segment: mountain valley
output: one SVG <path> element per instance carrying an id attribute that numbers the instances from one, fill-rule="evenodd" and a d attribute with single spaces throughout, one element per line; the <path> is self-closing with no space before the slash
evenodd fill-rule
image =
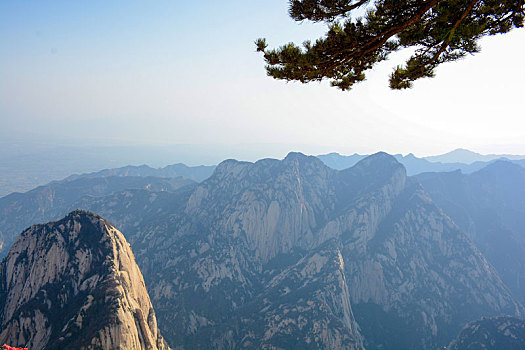
<path id="1" fill-rule="evenodd" d="M 505 253 L 508 245 L 494 246 L 491 254 L 467 227 L 463 217 L 449 213 L 446 200 L 451 194 L 433 185 L 432 178 L 456 173 L 423 174 L 415 177 L 407 176 L 405 167 L 390 155 L 380 153 L 364 158 L 351 168 L 336 170 L 327 167 L 318 158 L 291 152 L 284 160 L 266 159 L 253 163 L 228 160 L 219 164 L 210 177 L 199 183 L 164 178 L 121 176 L 76 179 L 51 185 L 65 189 L 45 196 L 47 189 L 0 198 L 0 229 L 7 237 L 38 221 L 55 220 L 75 209 L 89 210 L 105 217 L 126 234 L 144 277 L 158 321 L 159 330 L 173 348 L 256 348 L 435 349 L 446 345 L 458 335 L 465 324 L 483 317 L 509 315 L 524 317 L 523 300 L 511 280 L 520 270 L 513 266 L 508 278 L 501 266 L 520 259 L 519 255 L 499 264 L 492 256 Z M 495 187 L 487 193 L 497 194 L 517 211 L 523 207 L 518 193 L 510 199 L 495 177 L 487 178 Z M 76 181 L 86 186 L 86 191 L 71 190 L 76 195 L 65 195 L 66 188 Z M 521 177 L 511 176 L 508 185 L 521 186 Z M 91 191 L 87 181 L 108 181 L 104 187 L 95 182 Z M 496 206 L 483 209 L 502 216 Z M 487 234 L 501 234 L 500 225 Z M 464 177 L 481 177 L 477 172 Z M 450 186 L 451 193 L 463 193 Z M 523 248 L 515 245 L 516 254 Z"/>

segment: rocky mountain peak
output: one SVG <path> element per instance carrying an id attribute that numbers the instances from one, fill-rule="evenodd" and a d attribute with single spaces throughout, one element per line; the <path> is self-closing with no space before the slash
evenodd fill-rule
<path id="1" fill-rule="evenodd" d="M 376 172 L 380 169 L 387 171 L 394 171 L 404 169 L 404 166 L 396 160 L 396 158 L 384 152 L 379 152 L 365 158 L 357 163 L 354 168 L 364 171 L 372 171 Z"/>
<path id="2" fill-rule="evenodd" d="M 211 177 L 219 177 L 219 178 L 239 173 L 243 169 L 247 167 L 247 166 L 252 163 L 240 161 L 233 159 L 227 159 L 218 164 L 213 173 Z"/>
<path id="3" fill-rule="evenodd" d="M 284 159 L 285 162 L 289 162 L 293 161 L 304 162 L 309 161 L 316 162 L 318 161 L 322 163 L 317 157 L 311 156 L 306 155 L 300 152 L 289 152 L 285 158 Z"/>
<path id="4" fill-rule="evenodd" d="M 256 176 L 265 173 L 269 175 L 273 174 L 277 172 L 292 168 L 315 168 L 320 169 L 327 168 L 322 161 L 317 158 L 317 157 L 305 155 L 299 152 L 291 152 L 282 160 L 268 158 L 259 160 L 255 163 L 230 159 L 229 159 L 222 162 L 217 166 L 212 176 L 216 179 L 226 180 L 229 179 L 239 179 L 245 176 Z M 272 173 L 267 172 L 271 169 Z"/>
<path id="5" fill-rule="evenodd" d="M 129 244 L 120 231 L 103 218 L 93 213 L 75 210 L 61 220 L 45 224 L 32 226 L 21 234 L 0 266 L 0 323 L 1 327 L 0 342 L 37 349 L 63 349 L 67 348 L 84 349 L 169 349 L 158 330 L 154 311 L 141 274 Z"/>
<path id="6" fill-rule="evenodd" d="M 339 182 L 337 192 L 345 203 L 344 197 L 349 198 L 357 198 L 363 193 L 367 193 L 375 189 L 387 195 L 387 197 L 397 196 L 403 189 L 407 181 L 407 175 L 405 167 L 392 156 L 384 152 L 380 152 L 360 160 L 355 166 L 338 172 L 338 176 Z"/>
<path id="7" fill-rule="evenodd" d="M 308 156 L 299 152 L 291 152 L 283 159 L 282 164 L 285 167 L 292 167 L 297 169 L 301 169 L 304 171 L 322 172 L 326 172 L 328 168 L 320 159 L 314 156 Z"/>

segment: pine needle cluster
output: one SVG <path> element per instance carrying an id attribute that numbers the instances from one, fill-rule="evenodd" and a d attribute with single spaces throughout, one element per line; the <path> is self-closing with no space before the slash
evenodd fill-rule
<path id="1" fill-rule="evenodd" d="M 507 33 L 514 28 L 523 27 L 525 15 L 524 0 L 505 0 L 501 1 L 485 0 L 376 0 L 290 0 L 289 14 L 296 22 L 305 20 L 327 23 L 327 34 L 314 42 L 306 41 L 301 47 L 291 42 L 276 49 L 269 49 L 265 38 L 256 40 L 257 51 L 263 52 L 266 63 L 267 74 L 274 78 L 305 83 L 327 79 L 331 81 L 332 86 L 348 91 L 354 84 L 365 80 L 365 71 L 374 67 L 377 63 L 387 59 L 390 53 L 405 48 L 414 48 L 414 54 L 402 65 L 396 67 L 390 77 L 390 86 L 393 90 L 410 88 L 415 80 L 425 77 L 433 77 L 436 67 L 445 62 L 455 61 L 480 50 L 478 43 L 479 39 L 485 36 Z M 355 16 L 356 10 L 365 15 Z"/>

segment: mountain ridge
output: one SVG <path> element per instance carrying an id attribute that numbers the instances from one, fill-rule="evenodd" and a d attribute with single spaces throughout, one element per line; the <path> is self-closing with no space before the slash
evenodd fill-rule
<path id="1" fill-rule="evenodd" d="M 488 317 L 468 323 L 462 330 L 460 334 L 451 342 L 447 348 L 451 350 L 478 349 L 497 350 L 501 349 L 514 350 L 519 350 L 523 349 L 525 342 L 525 320 L 508 316 L 501 316 L 499 317 Z"/>
<path id="2" fill-rule="evenodd" d="M 95 172 L 71 175 L 60 181 L 69 181 L 76 180 L 80 178 L 90 178 L 114 176 L 127 176 L 150 177 L 172 178 L 181 177 L 197 182 L 201 182 L 211 175 L 215 167 L 216 166 L 206 166 L 202 165 L 198 166 L 188 166 L 182 163 L 177 163 L 158 168 L 154 168 L 145 164 L 137 166 L 130 165 L 118 168 L 105 169 Z"/>
<path id="3" fill-rule="evenodd" d="M 264 159 L 254 163 L 227 160 L 218 165 L 213 175 L 201 183 L 172 191 L 156 192 L 143 189 L 127 190 L 96 198 L 84 197 L 73 205 L 98 212 L 118 225 L 128 236 L 148 286 L 162 333 L 171 344 L 181 348 L 264 348 L 296 347 L 307 348 L 434 348 L 448 344 L 467 322 L 486 316 L 506 314 L 523 315 L 523 308 L 502 282 L 498 274 L 465 234 L 434 202 L 423 186 L 407 175 L 404 166 L 391 156 L 381 152 L 362 160 L 355 167 L 339 171 L 330 168 L 317 158 L 292 152 L 282 160 Z"/>
<path id="4" fill-rule="evenodd" d="M 474 160 L 469 163 L 459 162 L 445 159 L 441 160 L 430 160 L 426 157 L 418 158 L 411 153 L 404 156 L 400 154 L 393 155 L 399 162 L 405 166 L 408 175 L 412 176 L 427 172 L 447 172 L 456 170 L 460 170 L 465 173 L 472 173 L 477 171 L 497 160 L 506 160 L 505 155 L 496 155 L 483 160 Z M 337 170 L 341 170 L 353 166 L 359 161 L 365 158 L 366 155 L 355 154 L 348 156 L 341 155 L 334 152 L 328 154 L 316 156 L 320 159 L 328 166 Z M 516 156 L 508 155 L 514 163 L 525 166 L 525 156 Z"/>
<path id="5" fill-rule="evenodd" d="M 206 344 L 216 344 L 216 348 L 279 348 L 278 344 L 290 344 L 291 339 L 300 347 L 336 347 L 348 341 L 346 347 L 428 348 L 448 344 L 466 322 L 476 318 L 504 313 L 523 314 L 523 308 L 512 296 L 487 261 L 449 218 L 444 215 L 416 181 L 407 179 L 404 167 L 391 156 L 379 153 L 364 160 L 354 168 L 336 172 L 314 158 L 294 153 L 280 161 L 264 160 L 253 163 L 228 160 L 219 165 L 214 174 L 195 188 L 184 208 L 171 214 L 170 220 L 161 227 L 156 223 L 146 227 L 147 235 L 134 240 L 156 302 L 164 306 L 157 311 L 162 324 L 176 324 L 178 331 L 163 330 L 171 342 L 186 348 L 202 348 Z M 170 267 L 160 279 L 149 273 L 158 271 L 156 261 L 166 261 Z M 162 250 L 156 245 L 154 256 L 147 254 L 153 237 L 162 243 Z M 343 284 L 336 288 L 340 269 L 336 266 L 344 266 Z M 408 334 L 392 331 L 401 324 L 412 331 Z M 322 337 L 315 329 L 330 329 L 330 335 Z M 296 304 L 290 304 L 285 295 L 295 295 Z M 336 295 L 324 288 L 327 284 L 337 289 Z M 417 296 L 432 295 L 431 303 Z M 307 319 L 320 323 L 311 329 Z M 383 333 L 376 332 L 378 320 Z M 193 305 L 192 300 L 200 300 L 200 306 Z M 331 261 L 340 259 L 341 263 L 332 265 Z M 171 282 L 169 276 L 181 276 Z M 211 302 L 225 298 L 225 303 Z M 370 321 L 371 313 L 379 316 Z M 342 305 L 334 300 L 346 300 Z"/>

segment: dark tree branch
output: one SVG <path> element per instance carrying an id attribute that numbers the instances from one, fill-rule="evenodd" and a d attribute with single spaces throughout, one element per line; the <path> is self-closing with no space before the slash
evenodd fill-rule
<path id="1" fill-rule="evenodd" d="M 467 2 L 459 0 L 374 0 L 290 0 L 290 13 L 295 20 L 304 20 L 323 21 L 329 24 L 329 29 L 325 37 L 318 39 L 314 43 L 308 42 L 301 48 L 291 43 L 277 49 L 267 50 L 266 41 L 260 38 L 257 42 L 257 50 L 263 52 L 267 65 L 268 75 L 277 79 L 296 80 L 304 83 L 326 79 L 331 79 L 333 85 L 345 90 L 350 88 L 354 84 L 365 79 L 365 72 L 379 62 L 386 59 L 391 52 L 404 47 L 417 47 L 416 54 L 407 61 L 405 68 L 397 67 L 391 77 L 390 86 L 397 89 L 410 87 L 412 81 L 424 77 L 431 77 L 435 68 L 443 62 L 453 61 L 465 56 L 480 51 L 476 43 L 482 36 L 508 32 L 513 28 L 523 26 L 524 17 L 524 0 L 504 0 L 499 2 L 492 0 L 471 0 Z M 369 4 L 365 17 L 356 19 L 350 16 L 351 11 Z M 346 19 L 346 22 L 334 19 Z"/>

